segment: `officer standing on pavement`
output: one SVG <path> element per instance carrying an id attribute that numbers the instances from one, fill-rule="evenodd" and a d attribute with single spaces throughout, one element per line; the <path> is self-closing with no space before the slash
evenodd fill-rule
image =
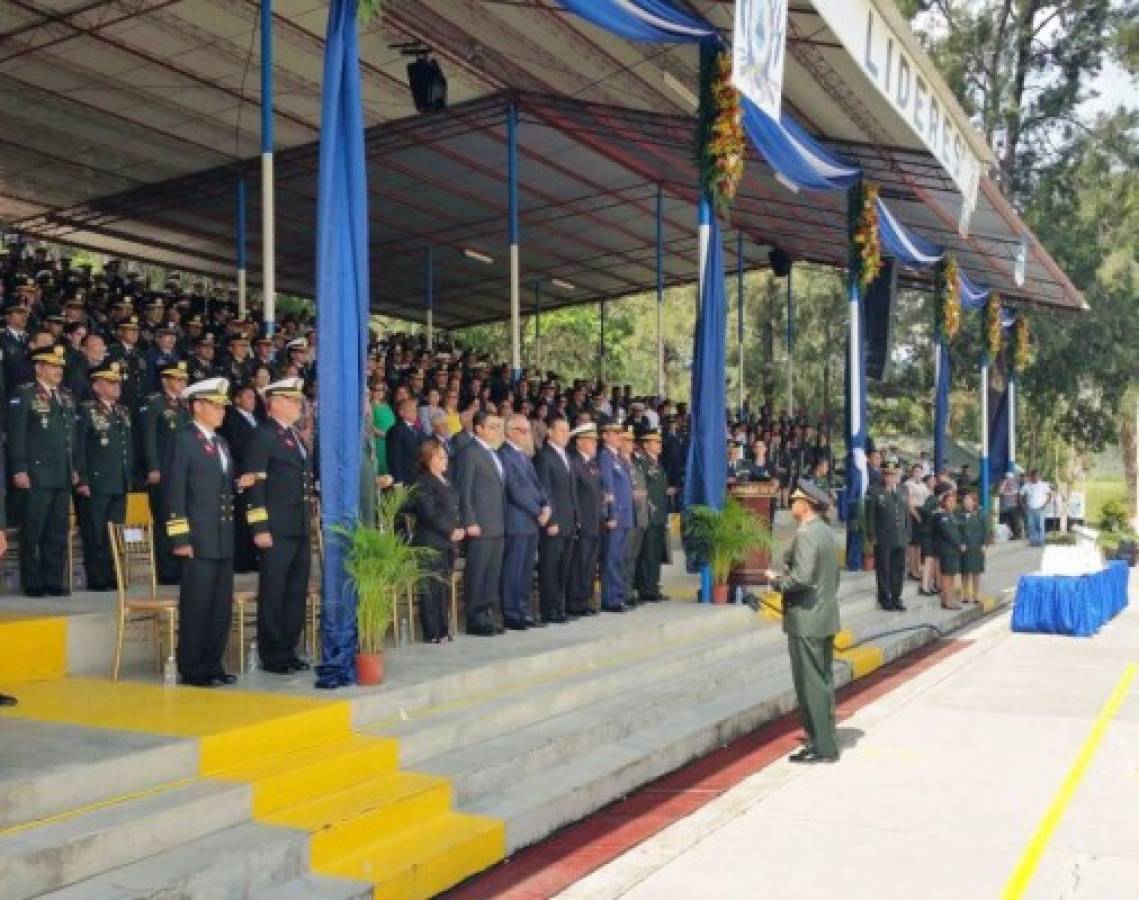
<path id="1" fill-rule="evenodd" d="M 629 474 L 632 485 L 633 509 L 633 525 L 626 540 L 624 582 L 626 586 L 626 605 L 633 607 L 644 600 L 637 596 L 635 574 L 644 536 L 649 522 L 648 495 L 642 457 L 635 444 L 635 431 L 633 425 L 625 425 L 622 434 L 621 458 Z"/>
<path id="2" fill-rule="evenodd" d="M 803 482 L 791 494 L 791 513 L 799 525 L 786 556 L 786 573 L 781 574 L 769 569 L 764 576 L 783 597 L 783 629 L 787 637 L 794 686 L 807 737 L 805 747 L 790 756 L 790 761 L 798 763 L 835 762 L 838 758 L 833 670 L 834 637 L 840 628 L 837 592 L 839 577 L 838 547 L 832 530 L 823 517 L 829 506 L 829 498 L 813 484 Z"/>
<path id="3" fill-rule="evenodd" d="M 162 479 L 164 525 L 175 555 L 182 560 L 179 600 L 179 629 L 177 659 L 182 683 L 205 688 L 235 683 L 237 677 L 224 671 L 222 662 L 232 616 L 234 535 L 234 460 L 228 445 L 217 433 L 229 401 L 229 385 L 225 378 L 214 378 L 193 384 L 182 393 L 193 419 L 190 425 L 174 434 L 170 454 Z"/>
<path id="4" fill-rule="evenodd" d="M 625 578 L 625 554 L 628 535 L 634 524 L 633 493 L 631 477 L 619 454 L 622 441 L 622 426 L 614 421 L 603 426 L 602 432 L 605 444 L 597 456 L 606 513 L 601 543 L 601 609 L 608 612 L 623 613 L 630 608 L 626 604 L 629 586 Z"/>
<path id="5" fill-rule="evenodd" d="M 122 391 L 121 363 L 106 361 L 88 372 L 95 399 L 82 402 L 78 410 L 76 467 L 79 479 L 76 507 L 83 543 L 88 589 L 94 591 L 114 590 L 116 581 L 108 532 L 107 523 L 122 524 L 125 520 L 126 498 L 131 486 L 134 461 L 132 428 L 129 411 L 118 402 Z"/>
<path id="6" fill-rule="evenodd" d="M 303 629 L 309 583 L 313 502 L 312 458 L 294 427 L 302 412 L 304 381 L 299 378 L 284 378 L 265 387 L 268 417 L 254 432 L 246 449 L 245 472 L 239 483 L 249 491 L 247 518 L 255 545 L 260 551 L 260 575 L 258 605 L 258 648 L 264 671 L 283 674 L 310 669 L 296 653 Z"/>
<path id="7" fill-rule="evenodd" d="M 904 611 L 905 607 L 901 599 L 905 575 L 905 556 L 910 537 L 911 522 L 907 493 L 899 485 L 900 469 L 896 460 L 887 460 L 883 466 L 884 485 L 873 487 L 867 494 L 867 538 L 873 546 L 878 605 L 881 609 L 891 611 Z"/>
<path id="8" fill-rule="evenodd" d="M 662 445 L 662 436 L 659 429 L 651 429 L 645 432 L 641 440 L 643 451 L 641 458 L 641 466 L 645 477 L 648 506 L 648 523 L 645 530 L 635 572 L 635 584 L 640 600 L 647 602 L 657 602 L 669 599 L 661 593 L 660 582 L 662 563 L 669 561 L 669 541 L 668 528 L 670 501 L 668 493 L 668 476 L 659 461 Z"/>
<path id="9" fill-rule="evenodd" d="M 166 521 L 167 516 L 163 506 L 165 493 L 162 487 L 165 464 L 174 440 L 190 423 L 190 417 L 182 396 L 188 380 L 185 362 L 177 362 L 159 371 L 163 391 L 150 395 L 139 412 L 139 426 L 141 431 L 143 464 L 153 522 L 160 523 Z M 180 580 L 179 564 L 169 539 L 162 529 L 155 528 L 154 543 L 158 583 L 165 585 L 177 584 Z"/>
<path id="10" fill-rule="evenodd" d="M 62 346 L 41 348 L 30 355 L 36 377 L 33 382 L 14 389 L 9 400 L 7 424 L 9 465 L 13 488 L 22 493 L 23 513 L 20 552 L 21 581 L 24 592 L 28 597 L 65 596 L 64 575 L 68 535 L 68 518 L 71 489 L 78 481 L 75 469 L 75 408 L 70 393 L 60 387 L 65 363 L 65 352 Z"/>

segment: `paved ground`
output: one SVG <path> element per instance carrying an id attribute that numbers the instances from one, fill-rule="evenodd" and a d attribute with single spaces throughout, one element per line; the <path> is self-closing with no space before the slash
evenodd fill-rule
<path id="1" fill-rule="evenodd" d="M 1011 634 L 1005 612 L 963 636 L 969 643 L 855 712 L 840 728 L 845 751 L 839 765 L 801 768 L 780 759 L 563 892 L 573 900 L 701 898 L 981 898 L 1005 896 L 1106 899 L 1139 897 L 1139 678 L 1129 681 L 1139 660 L 1139 610 L 1134 605 L 1092 639 Z"/>

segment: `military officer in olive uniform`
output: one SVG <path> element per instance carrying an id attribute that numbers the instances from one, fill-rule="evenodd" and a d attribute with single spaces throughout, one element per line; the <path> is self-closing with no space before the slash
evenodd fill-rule
<path id="1" fill-rule="evenodd" d="M 183 392 L 192 417 L 191 424 L 175 433 L 162 480 L 164 517 L 156 525 L 156 531 L 163 523 L 176 555 L 182 559 L 179 601 L 178 667 L 182 683 L 205 688 L 235 683 L 237 677 L 224 671 L 222 664 L 232 614 L 234 538 L 234 459 L 229 447 L 217 432 L 229 401 L 229 385 L 225 378 L 215 378 L 193 384 Z"/>
<path id="2" fill-rule="evenodd" d="M 310 570 L 312 515 L 313 509 L 311 456 L 294 427 L 302 411 L 304 382 L 299 378 L 284 378 L 265 388 L 268 417 L 254 432 L 247 445 L 242 485 L 248 485 L 249 495 L 247 518 L 255 545 L 260 551 L 260 574 L 258 608 L 258 648 L 264 670 L 282 675 L 310 668 L 297 656 L 297 649 L 303 629 Z"/>
<path id="3" fill-rule="evenodd" d="M 882 610 L 904 611 L 905 607 L 901 599 L 905 574 L 905 553 L 910 537 L 911 521 L 905 489 L 899 486 L 900 470 L 897 461 L 889 460 L 883 464 L 884 484 L 869 490 L 866 499 L 867 539 L 873 544 L 878 604 Z"/>
<path id="4" fill-rule="evenodd" d="M 188 360 L 188 372 L 191 382 L 195 382 L 218 376 L 218 369 L 214 362 L 215 345 L 213 335 L 209 333 L 196 337 L 193 341 L 193 351 Z"/>
<path id="5" fill-rule="evenodd" d="M 641 454 L 635 445 L 635 430 L 631 424 L 623 427 L 621 459 L 630 475 L 632 485 L 633 507 L 633 526 L 629 531 L 625 551 L 624 581 L 628 594 L 625 604 L 632 607 L 646 598 L 637 597 L 637 587 L 635 579 L 636 568 L 645 534 L 649 523 L 649 515 L 647 485 Z"/>
<path id="6" fill-rule="evenodd" d="M 65 352 L 62 346 L 42 348 L 30 354 L 36 376 L 33 382 L 14 389 L 9 400 L 7 423 L 9 465 L 13 487 L 23 493 L 23 519 L 20 554 L 22 588 L 27 596 L 62 596 L 68 593 L 64 581 L 71 490 L 78 480 L 75 468 L 75 407 L 70 393 L 60 387 L 65 363 Z"/>
<path id="7" fill-rule="evenodd" d="M 840 629 L 838 601 L 839 565 L 838 546 L 831 528 L 822 516 L 829 506 L 829 498 L 813 484 L 803 482 L 791 494 L 791 513 L 799 525 L 786 556 L 786 571 L 783 575 L 768 569 L 764 576 L 783 597 L 783 629 L 787 637 L 794 686 L 807 737 L 805 747 L 790 756 L 790 761 L 800 763 L 833 762 L 838 758 L 835 711 L 835 691 L 832 667 L 835 635 Z"/>
<path id="8" fill-rule="evenodd" d="M 115 590 L 116 582 L 107 527 L 108 523 L 122 524 L 125 520 L 126 500 L 132 482 L 134 445 L 130 413 L 119 401 L 122 388 L 121 363 L 105 361 L 88 372 L 95 399 L 80 403 L 78 413 L 76 467 L 79 478 L 76 507 L 82 536 L 89 591 Z"/>
<path id="9" fill-rule="evenodd" d="M 648 520 L 636 566 L 635 585 L 640 599 L 647 602 L 657 602 L 669 599 L 660 592 L 661 565 L 669 559 L 668 528 L 669 504 L 667 475 L 659 462 L 662 445 L 662 436 L 659 429 L 650 429 L 643 434 L 641 441 L 643 452 L 640 461 L 646 484 L 648 511 Z"/>
<path id="10" fill-rule="evenodd" d="M 163 505 L 165 493 L 162 487 L 165 466 L 174 438 L 189 425 L 190 416 L 181 396 L 189 379 L 185 362 L 178 362 L 159 371 L 163 392 L 151 395 L 139 411 L 139 427 L 141 432 L 142 458 L 153 521 L 160 524 L 168 518 Z M 162 529 L 156 529 L 154 535 L 157 577 L 160 584 L 169 585 L 180 583 L 179 564 L 169 539 Z"/>
<path id="11" fill-rule="evenodd" d="M 121 363 L 120 371 L 122 378 L 121 402 L 133 413 L 137 412 L 145 396 L 146 371 L 147 367 L 144 350 L 139 344 L 139 319 L 133 315 L 125 318 L 116 325 L 116 333 L 117 341 L 108 348 L 107 359 Z"/>

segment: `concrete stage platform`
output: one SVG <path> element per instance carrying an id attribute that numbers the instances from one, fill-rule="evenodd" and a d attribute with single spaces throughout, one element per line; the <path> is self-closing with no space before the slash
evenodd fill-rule
<path id="1" fill-rule="evenodd" d="M 695 579 L 673 568 L 665 583 L 671 602 L 491 639 L 460 636 L 452 643 L 389 650 L 385 685 L 326 694 L 313 689 L 311 676 L 242 675 L 237 689 L 206 691 L 160 685 L 146 632 L 135 636 L 124 683 L 103 681 L 110 662 L 113 595 L 81 595 L 53 602 L 1 598 L 0 607 L 43 630 L 43 651 L 25 646 L 26 680 L 7 672 L 0 690 L 20 695 L 21 705 L 0 716 L 0 896 L 78 898 L 431 896 L 652 780 L 792 709 L 793 695 L 777 614 L 694 603 Z M 991 554 L 986 607 L 944 612 L 931 599 L 908 597 L 909 613 L 884 613 L 874 607 L 872 573 L 843 574 L 843 628 L 835 675 L 844 684 L 1004 603 L 1017 574 L 1037 568 L 1038 554 L 1013 544 Z"/>

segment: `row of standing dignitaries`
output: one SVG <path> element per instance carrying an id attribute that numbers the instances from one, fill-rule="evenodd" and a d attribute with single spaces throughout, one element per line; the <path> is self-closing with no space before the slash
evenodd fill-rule
<path id="1" fill-rule="evenodd" d="M 588 423 L 571 431 L 565 418 L 554 417 L 549 421 L 544 445 L 535 453 L 530 423 L 522 414 L 503 418 L 480 411 L 474 415 L 472 431 L 457 436 L 453 453 L 454 483 L 459 499 L 459 525 L 467 539 L 464 596 L 468 634 L 490 636 L 507 629 L 522 630 L 593 614 L 594 578 L 601 572 L 601 610 L 621 614 L 637 603 L 667 599 L 660 592 L 660 571 L 668 553 L 668 484 L 659 460 L 661 441 L 660 431 L 650 431 L 641 436 L 639 451 L 632 429 L 613 423 L 601 428 L 602 449 L 596 424 Z M 540 617 L 533 616 L 529 600 L 534 571 L 538 574 Z"/>

